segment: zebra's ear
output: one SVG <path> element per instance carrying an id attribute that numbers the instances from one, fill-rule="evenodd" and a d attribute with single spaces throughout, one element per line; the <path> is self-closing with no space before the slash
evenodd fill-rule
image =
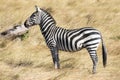
<path id="1" fill-rule="evenodd" d="M 40 8 L 36 5 L 35 4 L 36 11 L 41 11 Z"/>

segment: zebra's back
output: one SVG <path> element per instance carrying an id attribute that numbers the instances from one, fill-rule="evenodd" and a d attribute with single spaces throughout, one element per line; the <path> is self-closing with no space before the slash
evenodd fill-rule
<path id="1" fill-rule="evenodd" d="M 101 35 L 99 31 L 91 27 L 87 27 L 83 28 L 70 30 L 67 30 L 62 28 L 58 28 L 55 34 L 55 39 L 57 46 L 59 50 L 68 51 L 77 51 L 81 49 L 86 47 L 87 48 L 91 47 L 92 46 L 97 48 L 99 43 L 100 43 L 101 39 Z"/>

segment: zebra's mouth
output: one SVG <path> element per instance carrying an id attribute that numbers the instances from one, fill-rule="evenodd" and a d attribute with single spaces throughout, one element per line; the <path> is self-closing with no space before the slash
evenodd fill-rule
<path id="1" fill-rule="evenodd" d="M 24 25 L 27 29 L 29 27 L 29 23 L 28 25 L 26 21 L 24 24 Z"/>

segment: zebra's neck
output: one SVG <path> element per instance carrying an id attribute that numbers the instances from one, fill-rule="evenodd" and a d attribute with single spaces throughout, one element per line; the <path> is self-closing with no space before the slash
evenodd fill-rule
<path id="1" fill-rule="evenodd" d="M 53 17 L 48 13 L 44 11 L 43 10 L 43 14 L 42 14 L 41 19 L 40 28 L 42 33 L 45 37 L 49 34 L 50 34 L 52 30 L 53 32 L 52 28 L 53 30 L 56 26 L 56 23 Z"/>
<path id="2" fill-rule="evenodd" d="M 57 27 L 54 25 L 52 25 L 48 24 L 45 29 L 42 28 L 40 28 L 43 36 L 45 37 L 50 34 L 51 34 L 51 33 L 53 30 L 54 29 Z M 41 25 L 39 26 L 41 27 Z"/>

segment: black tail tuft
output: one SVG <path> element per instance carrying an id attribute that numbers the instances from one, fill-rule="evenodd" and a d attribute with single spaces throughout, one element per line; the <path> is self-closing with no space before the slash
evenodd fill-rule
<path id="1" fill-rule="evenodd" d="M 107 52 L 105 46 L 103 42 L 103 39 L 102 41 L 102 52 L 103 62 L 103 66 L 106 67 L 107 61 Z"/>

